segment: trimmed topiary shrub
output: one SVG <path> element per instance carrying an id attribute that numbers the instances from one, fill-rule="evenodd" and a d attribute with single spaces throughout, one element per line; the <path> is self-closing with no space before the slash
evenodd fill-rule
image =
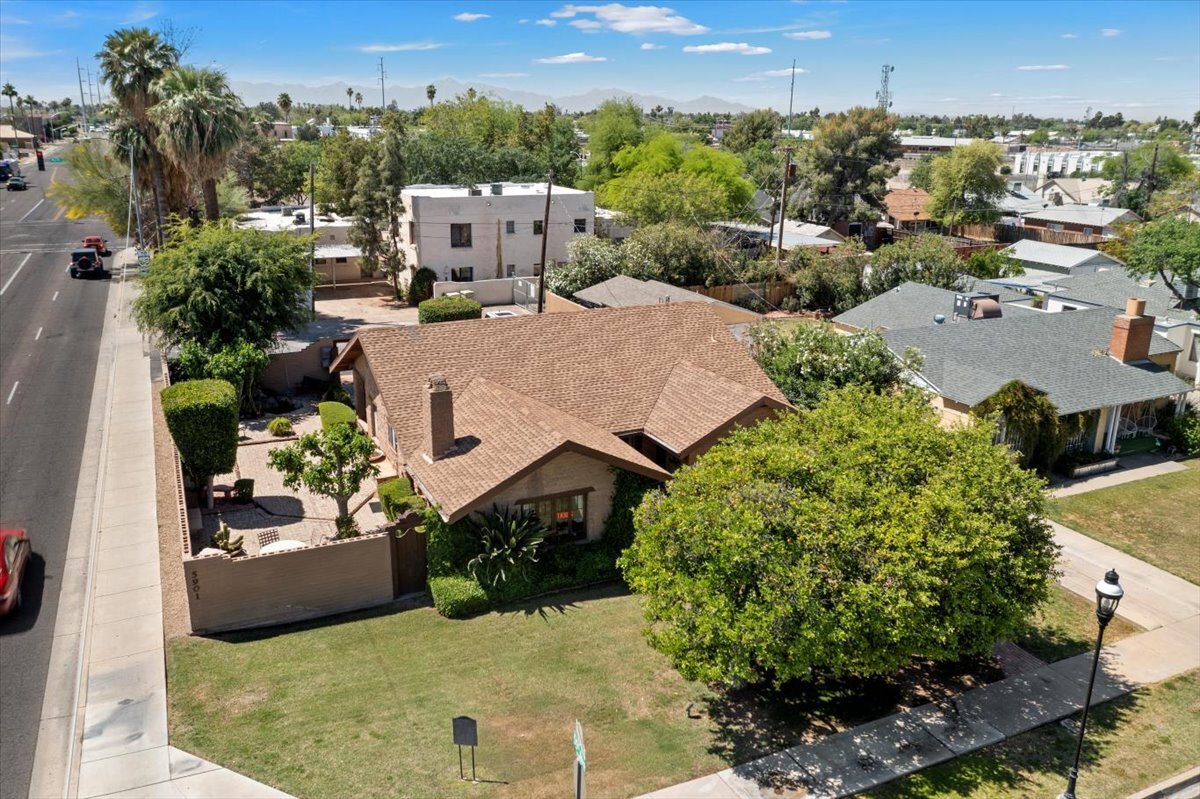
<path id="1" fill-rule="evenodd" d="M 329 401 L 319 403 L 318 408 L 323 430 L 328 431 L 335 425 L 342 424 L 356 425 L 357 418 L 354 410 L 348 406 L 339 402 Z"/>
<path id="2" fill-rule="evenodd" d="M 429 299 L 433 296 L 433 287 L 437 277 L 436 273 L 427 267 L 421 267 L 413 276 L 409 284 L 407 298 L 409 306 L 416 307 L 422 302 Z"/>
<path id="3" fill-rule="evenodd" d="M 382 510 L 389 522 L 394 522 L 407 511 L 420 511 L 426 507 L 425 501 L 419 496 L 414 494 L 407 480 L 402 477 L 379 484 L 377 492 Z"/>
<path id="4" fill-rule="evenodd" d="M 445 296 L 429 299 L 421 302 L 418 306 L 418 321 L 422 324 L 477 319 L 482 318 L 482 307 L 479 302 L 465 297 L 451 297 Z"/>
<path id="5" fill-rule="evenodd" d="M 239 404 L 237 391 L 230 383 L 219 380 L 192 380 L 173 385 L 163 390 L 161 396 L 163 412 L 173 440 L 179 450 L 183 469 L 196 485 L 203 485 L 214 475 L 232 471 L 236 463 L 238 440 L 238 412 Z"/>
<path id="6" fill-rule="evenodd" d="M 288 436 L 293 434 L 293 426 L 290 420 L 286 417 L 276 417 L 267 423 L 267 430 L 272 436 L 283 437 Z"/>
<path id="7" fill-rule="evenodd" d="M 436 610 L 442 615 L 448 618 L 463 618 L 486 610 L 491 606 L 491 601 L 485 589 L 472 577 L 457 575 L 434 577 L 429 580 L 429 587 Z"/>

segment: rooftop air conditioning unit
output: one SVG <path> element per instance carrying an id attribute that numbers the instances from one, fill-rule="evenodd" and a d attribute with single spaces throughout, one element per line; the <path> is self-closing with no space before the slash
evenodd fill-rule
<path id="1" fill-rule="evenodd" d="M 503 184 L 499 183 L 492 183 L 490 189 L 491 187 L 491 194 L 498 196 L 503 194 Z"/>
<path id="2" fill-rule="evenodd" d="M 481 189 L 472 187 L 468 189 L 468 195 L 473 197 L 482 196 L 482 192 Z"/>

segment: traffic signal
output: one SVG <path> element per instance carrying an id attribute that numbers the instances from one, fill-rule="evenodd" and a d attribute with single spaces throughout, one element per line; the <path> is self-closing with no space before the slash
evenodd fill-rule
<path id="1" fill-rule="evenodd" d="M 41 150 L 37 150 L 36 154 L 37 160 L 37 165 L 38 171 L 45 171 L 45 166 L 44 155 Z"/>

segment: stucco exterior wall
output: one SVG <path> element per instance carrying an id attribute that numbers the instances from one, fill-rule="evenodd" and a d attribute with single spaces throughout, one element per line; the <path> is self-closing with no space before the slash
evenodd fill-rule
<path id="1" fill-rule="evenodd" d="M 319 340 L 298 352 L 276 353 L 270 355 L 268 365 L 261 376 L 261 383 L 264 388 L 280 393 L 290 392 L 307 377 L 322 382 L 328 381 L 331 377 L 326 364 L 322 364 L 322 350 L 326 347 L 332 347 L 335 342 L 332 338 Z"/>
<path id="2" fill-rule="evenodd" d="M 588 540 L 595 540 L 601 537 L 606 519 L 610 511 L 614 485 L 614 476 L 607 464 L 584 455 L 568 452 L 560 455 L 487 500 L 478 510 L 490 508 L 493 502 L 504 505 L 546 496 L 591 489 L 587 495 L 586 510 Z"/>
<path id="3" fill-rule="evenodd" d="M 473 279 L 496 278 L 498 264 L 503 276 L 508 276 L 508 266 L 513 265 L 515 276 L 533 276 L 540 266 L 542 235 L 534 233 L 534 222 L 542 223 L 545 211 L 545 196 L 536 194 L 492 194 L 484 184 L 481 196 L 430 197 L 407 191 L 402 192 L 406 211 L 402 221 L 403 246 L 409 266 L 413 269 L 428 267 L 442 280 L 451 280 L 451 268 L 473 267 Z M 595 230 L 594 195 L 590 192 L 558 191 L 552 191 L 546 255 L 547 260 L 566 261 L 566 244 L 577 235 L 574 230 L 574 220 L 582 219 L 587 235 Z M 451 224 L 471 224 L 471 247 L 451 247 Z M 514 221 L 514 233 L 506 233 L 507 221 Z"/>
<path id="4" fill-rule="evenodd" d="M 545 295 L 545 312 L 550 313 L 574 312 L 585 311 L 589 309 L 572 301 L 559 296 L 551 292 L 547 291 Z"/>
<path id="5" fill-rule="evenodd" d="M 195 632 L 209 632 L 287 623 L 386 603 L 393 599 L 393 579 L 389 535 L 383 534 L 356 538 L 301 550 L 274 554 L 233 558 L 225 556 L 185 559 L 183 563 L 187 586 L 191 623 Z"/>

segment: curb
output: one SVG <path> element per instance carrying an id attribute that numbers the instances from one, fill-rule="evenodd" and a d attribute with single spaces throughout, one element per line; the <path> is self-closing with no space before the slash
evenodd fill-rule
<path id="1" fill-rule="evenodd" d="M 1200 765 L 1185 772 L 1176 775 L 1135 794 L 1130 795 L 1127 799 L 1167 799 L 1179 792 L 1193 786 L 1200 786 Z"/>

